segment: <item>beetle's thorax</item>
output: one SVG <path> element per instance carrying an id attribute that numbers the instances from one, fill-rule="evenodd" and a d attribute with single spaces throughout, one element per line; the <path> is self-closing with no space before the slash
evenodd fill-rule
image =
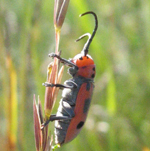
<path id="1" fill-rule="evenodd" d="M 69 72 L 73 77 L 78 76 L 85 77 L 83 78 L 93 79 L 95 76 L 95 65 L 93 60 L 91 56 L 89 55 L 84 56 L 82 53 L 77 55 L 70 61 L 73 63 L 78 67 L 78 69 L 72 68 L 70 68 Z"/>

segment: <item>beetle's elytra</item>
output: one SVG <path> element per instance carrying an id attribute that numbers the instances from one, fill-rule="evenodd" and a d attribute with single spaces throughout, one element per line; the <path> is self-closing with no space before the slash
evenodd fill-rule
<path id="1" fill-rule="evenodd" d="M 64 85 L 60 84 L 43 83 L 47 87 L 59 87 L 63 89 L 62 94 L 62 96 L 56 115 L 51 115 L 48 121 L 46 121 L 43 125 L 43 126 L 47 125 L 50 121 L 54 121 L 55 119 L 55 143 L 61 145 L 69 142 L 75 138 L 81 130 L 85 122 L 89 108 L 93 92 L 94 86 L 94 79 L 96 71 L 95 70 L 95 65 L 93 60 L 91 56 L 89 55 L 88 54 L 88 50 L 93 38 L 94 37 L 98 27 L 98 22 L 96 14 L 90 11 L 80 15 L 83 16 L 89 14 L 93 15 L 95 19 L 95 27 L 92 34 L 87 33 L 78 38 L 77 41 L 78 41 L 87 36 L 89 37 L 80 54 L 76 55 L 73 59 L 67 60 L 63 58 L 62 58 L 54 53 L 50 54 L 49 56 L 54 58 L 55 57 L 59 59 L 61 63 L 62 63 L 70 67 L 68 71 L 72 78 L 64 82 Z"/>

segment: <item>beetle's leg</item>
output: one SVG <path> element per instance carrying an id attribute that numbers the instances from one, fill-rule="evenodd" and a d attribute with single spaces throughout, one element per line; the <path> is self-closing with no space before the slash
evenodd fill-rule
<path id="1" fill-rule="evenodd" d="M 47 82 L 46 82 L 42 84 L 46 87 L 59 87 L 61 89 L 68 88 L 69 89 L 73 89 L 77 88 L 77 85 L 73 84 L 75 85 L 68 85 L 58 84 L 54 84 Z"/>
<path id="2" fill-rule="evenodd" d="M 77 70 L 78 68 L 75 64 L 68 60 L 60 57 L 60 56 L 54 53 L 50 53 L 52 54 L 49 54 L 49 58 L 50 57 L 54 58 L 55 57 L 60 60 L 60 62 L 67 65 L 71 67 L 75 67 Z"/>
<path id="3" fill-rule="evenodd" d="M 73 118 L 71 117 L 65 116 L 61 116 L 51 115 L 50 117 L 46 122 L 42 123 L 41 128 L 42 129 L 47 125 L 49 124 L 47 123 L 57 120 L 69 120 Z"/>

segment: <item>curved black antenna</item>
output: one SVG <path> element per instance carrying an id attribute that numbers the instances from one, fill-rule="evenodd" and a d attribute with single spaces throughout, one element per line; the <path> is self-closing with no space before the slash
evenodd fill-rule
<path id="1" fill-rule="evenodd" d="M 90 11 L 88 12 L 86 12 L 80 15 L 80 17 L 81 17 L 87 14 L 92 14 L 94 16 L 95 20 L 95 27 L 93 31 L 92 35 L 89 33 L 87 33 L 79 37 L 76 41 L 78 41 L 82 39 L 86 36 L 90 37 L 89 38 L 85 44 L 82 51 L 84 54 L 85 57 L 88 53 L 88 50 L 94 36 L 95 36 L 98 26 L 98 21 L 97 16 L 94 12 Z"/>
<path id="2" fill-rule="evenodd" d="M 76 42 L 82 39 L 87 36 L 88 36 L 90 40 L 91 36 L 91 34 L 89 33 L 85 33 L 85 34 L 79 37 L 76 41 Z"/>

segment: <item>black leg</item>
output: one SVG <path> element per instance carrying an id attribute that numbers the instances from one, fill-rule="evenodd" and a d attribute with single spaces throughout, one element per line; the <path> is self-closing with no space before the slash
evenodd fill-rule
<path id="1" fill-rule="evenodd" d="M 75 67 L 77 70 L 78 68 L 75 64 L 71 62 L 66 59 L 62 58 L 58 55 L 54 53 L 50 53 L 52 54 L 49 54 L 49 58 L 50 57 L 54 58 L 55 57 L 60 60 L 60 62 L 67 65 L 71 67 Z"/>
<path id="2" fill-rule="evenodd" d="M 60 84 L 54 84 L 46 82 L 42 84 L 46 87 L 59 87 L 61 89 L 67 88 L 70 89 L 74 89 L 78 87 L 75 85 L 70 85 L 72 86 Z"/>
<path id="3" fill-rule="evenodd" d="M 47 125 L 49 124 L 47 123 L 57 120 L 71 120 L 73 118 L 66 116 L 61 116 L 51 115 L 49 119 L 41 125 L 41 130 Z"/>

